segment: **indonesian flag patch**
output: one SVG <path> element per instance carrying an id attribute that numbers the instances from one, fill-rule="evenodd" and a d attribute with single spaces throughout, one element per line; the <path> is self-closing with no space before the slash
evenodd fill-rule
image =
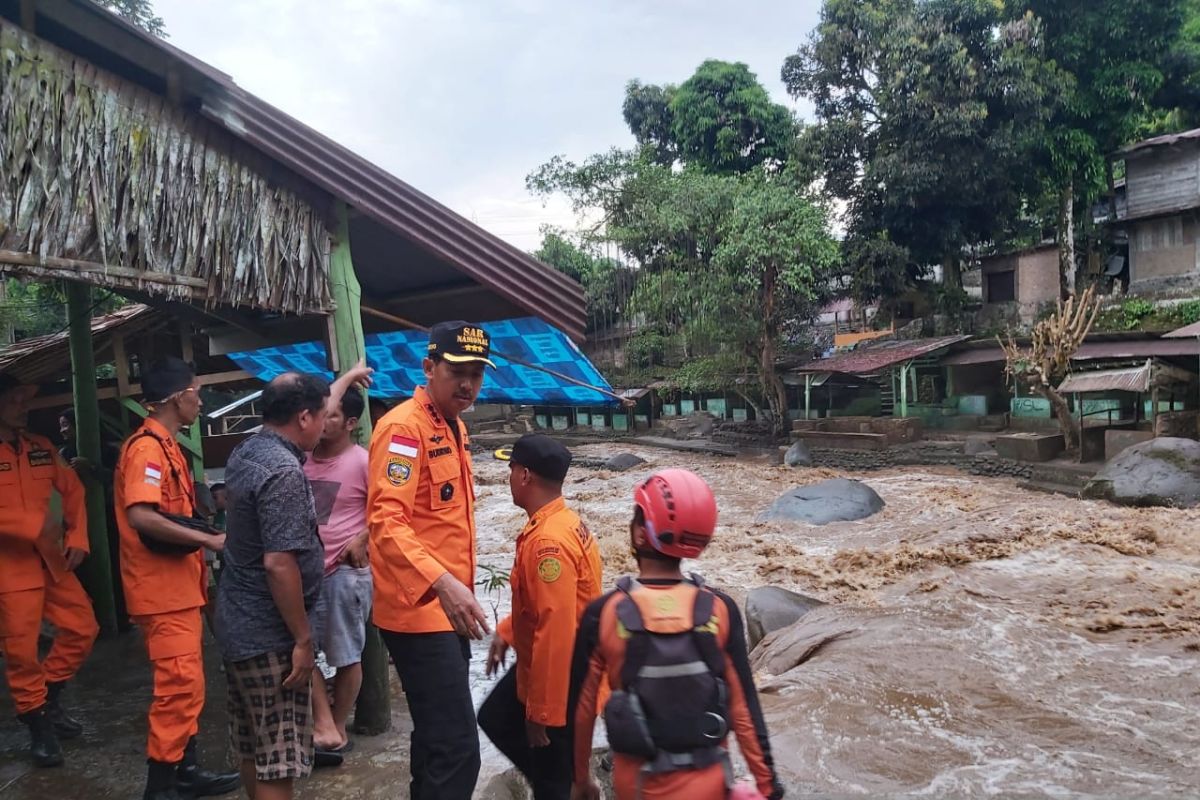
<path id="1" fill-rule="evenodd" d="M 161 478 L 162 474 L 160 465 L 152 462 L 147 462 L 145 469 L 144 477 L 145 483 L 156 486 L 160 485 Z"/>
<path id="2" fill-rule="evenodd" d="M 419 441 L 416 439 L 398 435 L 392 435 L 388 449 L 389 453 L 395 454 L 411 458 L 415 458 L 418 454 Z"/>

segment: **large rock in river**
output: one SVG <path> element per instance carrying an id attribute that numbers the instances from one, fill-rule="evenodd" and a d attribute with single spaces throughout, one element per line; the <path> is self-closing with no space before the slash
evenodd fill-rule
<path id="1" fill-rule="evenodd" d="M 1140 506 L 1171 506 L 1185 508 L 1200 506 L 1200 442 L 1189 439 L 1170 437 L 1160 437 L 1133 445 L 1120 452 L 1086 485 L 1083 493 L 1085 497 L 1106 499 L 1120 504 Z"/>
<path id="2" fill-rule="evenodd" d="M 623 472 L 632 468 L 646 463 L 645 459 L 639 457 L 630 453 L 621 453 L 611 458 L 604 464 L 604 468 L 615 471 Z"/>
<path id="3" fill-rule="evenodd" d="M 861 519 L 872 515 L 883 509 L 885 503 L 873 489 L 858 481 L 842 478 L 835 478 L 808 485 L 794 487 L 782 495 L 766 510 L 759 515 L 758 522 L 783 521 L 798 521 L 822 526 L 831 522 Z"/>
<path id="4" fill-rule="evenodd" d="M 745 604 L 745 611 L 750 648 L 752 649 L 768 634 L 793 624 L 812 609 L 824 605 L 822 601 L 811 598 L 778 587 L 766 586 L 756 588 L 748 594 Z"/>
<path id="5" fill-rule="evenodd" d="M 812 466 L 813 462 L 812 456 L 808 447 L 803 440 L 798 440 L 791 445 L 784 456 L 784 462 L 787 467 L 805 467 Z"/>

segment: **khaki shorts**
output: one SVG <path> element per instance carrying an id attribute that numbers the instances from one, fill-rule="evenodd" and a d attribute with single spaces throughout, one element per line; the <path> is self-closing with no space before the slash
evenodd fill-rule
<path id="1" fill-rule="evenodd" d="M 239 662 L 227 662 L 228 704 L 231 743 L 237 757 L 240 761 L 254 760 L 257 780 L 265 781 L 307 777 L 311 771 L 313 762 L 313 723 L 309 688 L 294 690 L 283 688 L 283 680 L 291 671 L 291 653 L 269 653 Z"/>

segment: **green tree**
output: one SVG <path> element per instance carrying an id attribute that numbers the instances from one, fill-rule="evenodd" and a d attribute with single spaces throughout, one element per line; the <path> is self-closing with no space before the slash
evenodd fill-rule
<path id="1" fill-rule="evenodd" d="M 823 158 L 825 186 L 847 203 L 846 267 L 857 293 L 864 301 L 899 293 L 925 275 L 929 266 L 940 263 L 948 289 L 961 288 L 961 262 L 970 247 L 1012 237 L 1014 221 L 1019 220 L 1028 180 L 1023 164 L 1037 145 L 1064 78 L 1040 55 L 1040 32 L 1036 19 L 1004 20 L 1001 4 L 980 0 L 826 0 L 820 24 L 809 41 L 784 63 L 782 76 L 792 95 L 812 99 L 819 123 L 813 142 Z"/>
<path id="2" fill-rule="evenodd" d="M 100 5 L 135 25 L 160 38 L 168 38 L 163 19 L 155 14 L 151 0 L 100 0 Z"/>
<path id="3" fill-rule="evenodd" d="M 636 273 L 616 259 L 602 256 L 595 245 L 584 241 L 574 242 L 562 231 L 547 228 L 543 233 L 542 246 L 532 254 L 540 260 L 573 278 L 584 288 L 588 315 L 586 330 L 590 333 L 605 330 L 621 318 L 632 289 Z"/>
<path id="4" fill-rule="evenodd" d="M 672 132 L 673 116 L 670 105 L 677 88 L 670 84 L 662 85 L 644 84 L 637 80 L 632 80 L 627 84 L 625 98 L 622 109 L 624 119 L 639 144 L 644 148 L 648 148 L 648 157 L 656 163 L 667 165 L 674 163 L 679 157 L 678 147 Z"/>
<path id="5" fill-rule="evenodd" d="M 1031 13 L 1038 19 L 1046 57 L 1071 77 L 1061 103 L 1056 104 L 1039 157 L 1031 162 L 1044 183 L 1045 191 L 1058 200 L 1055 223 L 1060 249 L 1060 266 L 1065 291 L 1074 288 L 1077 207 L 1087 210 L 1092 200 L 1113 184 L 1108 155 L 1146 132 L 1147 127 L 1171 110 L 1161 103 L 1192 103 L 1197 85 L 1183 26 L 1188 6 L 1195 12 L 1195 0 L 1143 0 L 1133 3 L 1116 0 L 1027 0 L 1011 7 L 1011 13 L 1025 18 Z"/>

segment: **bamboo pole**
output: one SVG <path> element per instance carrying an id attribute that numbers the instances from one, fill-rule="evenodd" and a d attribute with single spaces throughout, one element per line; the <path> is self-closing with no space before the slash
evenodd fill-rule
<path id="1" fill-rule="evenodd" d="M 88 284 L 68 282 L 66 288 L 78 455 L 98 468 L 101 463 L 101 436 L 91 326 L 92 288 Z M 93 601 L 93 611 L 103 632 L 111 634 L 117 631 L 116 606 L 110 553 L 104 492 L 93 471 L 84 479 L 90 554 L 81 567 L 81 576 Z"/>
<path id="2" fill-rule="evenodd" d="M 331 292 L 334 302 L 331 357 L 336 372 L 344 373 L 365 357 L 365 345 L 361 316 L 361 288 L 353 267 L 347 208 L 344 202 L 338 202 L 336 210 L 337 224 L 330 260 L 330 276 Z M 356 732 L 365 735 L 378 735 L 387 731 L 391 726 L 390 679 L 387 653 L 377 628 L 368 622 L 365 647 L 362 656 L 363 681 L 355 708 L 354 725 Z M 371 432 L 370 414 L 363 413 L 356 433 L 359 443 L 368 443 Z"/>

